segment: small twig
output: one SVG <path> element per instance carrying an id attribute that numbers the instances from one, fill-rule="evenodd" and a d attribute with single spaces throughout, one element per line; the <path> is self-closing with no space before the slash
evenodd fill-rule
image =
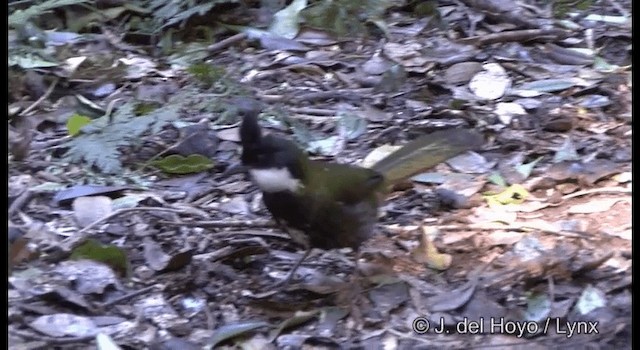
<path id="1" fill-rule="evenodd" d="M 582 234 L 557 230 L 551 230 L 539 227 L 533 226 L 525 222 L 521 223 L 515 223 L 507 225 L 497 224 L 482 224 L 460 225 L 449 225 L 437 226 L 438 229 L 443 230 L 455 231 L 472 230 L 491 231 L 500 230 L 529 231 L 533 230 L 545 233 L 575 238 L 582 238 L 592 240 L 593 238 Z"/>
<path id="2" fill-rule="evenodd" d="M 111 114 L 112 114 L 114 107 L 115 109 L 115 104 L 120 100 L 121 100 L 120 98 L 116 98 L 116 99 L 111 100 L 107 106 L 106 110 L 104 115 L 108 117 L 110 122 L 112 119 Z"/>
<path id="3" fill-rule="evenodd" d="M 208 305 L 204 308 L 204 310 L 206 318 L 206 324 L 207 328 L 205 329 L 212 331 L 214 330 L 215 324 L 214 317 Z"/>
<path id="4" fill-rule="evenodd" d="M 603 188 L 596 188 L 584 190 L 568 194 L 562 197 L 563 200 L 571 199 L 572 198 L 590 194 L 599 193 L 626 193 L 631 194 L 632 190 L 627 188 L 617 187 L 605 187 Z"/>
<path id="5" fill-rule="evenodd" d="M 194 222 L 178 221 L 174 221 L 160 220 L 158 224 L 192 227 L 224 228 L 235 228 L 239 227 L 258 228 L 273 228 L 277 227 L 273 222 L 264 220 L 256 221 L 234 221 L 224 220 L 202 221 Z"/>
<path id="6" fill-rule="evenodd" d="M 566 38 L 570 32 L 555 28 L 551 28 L 549 29 L 534 29 L 516 30 L 471 37 L 460 40 L 466 43 L 474 43 L 480 46 L 496 43 L 511 42 L 525 42 L 534 40 L 541 41 L 554 41 Z"/>
<path id="7" fill-rule="evenodd" d="M 9 7 L 18 6 L 31 3 L 35 0 L 19 0 L 17 1 L 9 2 L 8 5 Z"/>
<path id="8" fill-rule="evenodd" d="M 62 183 L 64 180 L 61 178 L 48 172 L 43 171 L 39 171 L 35 174 L 38 178 L 51 182 L 58 183 Z M 43 168 L 50 165 L 50 163 L 46 162 L 42 162 L 43 166 Z M 33 167 L 33 162 L 32 165 Z"/>
<path id="9" fill-rule="evenodd" d="M 555 286 L 553 276 L 549 275 L 548 277 L 547 275 L 548 285 L 549 300 L 553 303 L 555 302 Z"/>
<path id="10" fill-rule="evenodd" d="M 52 92 L 59 81 L 59 78 L 55 78 L 55 79 L 44 94 L 37 100 L 32 104 L 22 111 L 19 115 L 20 117 L 25 116 L 39 105 L 46 99 L 47 99 Z"/>
<path id="11" fill-rule="evenodd" d="M 257 92 L 259 93 L 256 93 L 256 97 L 262 101 L 272 103 L 282 102 L 282 101 L 286 100 L 285 95 L 265 94 L 261 92 Z"/>
<path id="12" fill-rule="evenodd" d="M 152 285 L 132 292 L 110 301 L 100 305 L 103 309 L 114 305 L 124 301 L 138 296 L 146 293 L 156 288 L 156 285 Z"/>
<path id="13" fill-rule="evenodd" d="M 66 239 L 61 243 L 61 247 L 66 251 L 71 251 L 75 246 L 77 244 L 82 241 L 85 237 L 86 232 L 100 224 L 105 222 L 115 217 L 126 213 L 140 211 L 157 211 L 177 213 L 183 213 L 186 211 L 184 210 L 170 208 L 152 207 L 138 207 L 134 208 L 129 208 L 119 209 L 95 221 L 81 229 L 72 236 Z"/>
<path id="14" fill-rule="evenodd" d="M 293 97 L 294 100 L 299 101 L 304 101 L 311 102 L 328 100 L 332 99 L 339 100 L 345 100 L 358 101 L 362 100 L 364 95 L 365 96 L 369 95 L 373 92 L 371 88 L 363 88 L 359 89 L 346 89 L 323 91 L 317 91 L 305 93 Z"/>
<path id="15" fill-rule="evenodd" d="M 214 52 L 225 48 L 243 40 L 248 36 L 244 33 L 239 33 L 232 36 L 222 40 L 207 47 L 208 52 Z"/>
<path id="16" fill-rule="evenodd" d="M 267 237 L 291 240 L 291 238 L 288 234 L 284 234 L 269 232 L 247 231 L 227 231 L 229 232 L 225 232 L 225 234 L 230 235 L 245 235 L 263 237 Z"/>
<path id="17" fill-rule="evenodd" d="M 293 108 L 289 108 L 289 111 L 293 113 L 300 114 L 305 114 L 319 116 L 336 116 L 336 110 L 330 109 L 315 108 L 309 107 L 291 107 Z"/>
<path id="18" fill-rule="evenodd" d="M 133 208 L 127 208 L 119 209 L 97 220 L 86 226 L 77 232 L 78 235 L 84 233 L 98 225 L 115 217 L 126 213 L 140 211 L 158 211 L 176 213 L 184 213 L 185 210 L 171 208 L 153 207 L 137 207 Z"/>
<path id="19" fill-rule="evenodd" d="M 64 143 L 73 137 L 74 136 L 67 135 L 59 138 L 46 141 L 33 142 L 32 145 L 31 149 L 33 150 L 37 150 L 44 149 L 49 150 L 54 147 L 56 147 Z"/>
<path id="20" fill-rule="evenodd" d="M 157 224 L 167 225 L 189 227 L 195 227 L 232 228 L 244 227 L 255 228 L 278 228 L 278 226 L 271 222 L 267 221 L 258 222 L 244 221 L 234 221 L 230 222 L 220 221 L 185 222 L 179 221 L 168 221 L 160 220 Z M 222 235 L 226 236 L 233 235 L 244 235 L 268 237 L 283 239 L 292 239 L 288 234 L 283 234 L 271 232 L 253 231 L 224 231 L 216 234 L 218 236 Z"/>
<path id="21" fill-rule="evenodd" d="M 8 215 L 9 217 L 13 214 L 19 210 L 32 198 L 34 193 L 30 190 L 26 190 L 16 198 L 9 207 L 8 210 Z"/>

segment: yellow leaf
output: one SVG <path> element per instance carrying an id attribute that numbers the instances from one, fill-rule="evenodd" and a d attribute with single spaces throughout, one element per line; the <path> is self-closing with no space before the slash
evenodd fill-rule
<path id="1" fill-rule="evenodd" d="M 448 269 L 452 262 L 452 256 L 448 254 L 440 253 L 429 237 L 429 229 L 423 225 L 423 233 L 420 238 L 420 245 L 410 253 L 415 262 L 426 264 L 430 268 L 442 271 Z"/>
<path id="2" fill-rule="evenodd" d="M 528 191 L 521 185 L 515 184 L 510 186 L 500 193 L 492 195 L 486 195 L 484 196 L 490 206 L 498 206 L 514 204 L 522 204 L 529 195 Z"/>
<path id="3" fill-rule="evenodd" d="M 69 117 L 66 124 L 69 136 L 75 136 L 80 133 L 81 128 L 90 123 L 91 122 L 91 118 L 82 115 L 76 114 L 72 115 L 74 116 Z"/>

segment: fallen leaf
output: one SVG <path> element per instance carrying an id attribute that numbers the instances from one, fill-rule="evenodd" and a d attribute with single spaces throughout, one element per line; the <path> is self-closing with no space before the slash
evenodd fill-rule
<path id="1" fill-rule="evenodd" d="M 274 34 L 289 39 L 293 39 L 299 33 L 300 13 L 307 5 L 307 0 L 294 0 L 287 6 L 274 14 L 274 17 L 271 25 L 268 31 Z"/>
<path id="2" fill-rule="evenodd" d="M 248 215 L 250 212 L 249 205 L 243 196 L 236 196 L 221 203 L 219 207 L 220 210 L 230 214 L 235 214 Z"/>
<path id="3" fill-rule="evenodd" d="M 114 245 L 104 245 L 98 241 L 90 239 L 73 249 L 70 258 L 74 260 L 87 259 L 103 263 L 109 266 L 122 275 L 120 276 L 125 276 L 128 272 L 128 267 L 129 265 L 126 252 L 122 249 Z"/>
<path id="4" fill-rule="evenodd" d="M 429 237 L 429 228 L 423 225 L 423 233 L 420 238 L 420 244 L 411 253 L 412 258 L 419 263 L 425 264 L 429 267 L 438 270 L 445 270 L 450 267 L 452 260 L 452 255 L 439 253 L 437 249 Z"/>
<path id="5" fill-rule="evenodd" d="M 145 237 L 143 244 L 145 260 L 151 269 L 160 272 L 174 271 L 182 268 L 190 263 L 193 256 L 193 250 L 189 249 L 180 251 L 173 255 L 169 255 L 163 252 L 162 247 L 150 238 L 149 237 Z"/>
<path id="6" fill-rule="evenodd" d="M 314 310 L 310 311 L 298 311 L 291 317 L 287 319 L 282 322 L 274 329 L 270 333 L 269 342 L 273 342 L 284 330 L 303 324 L 316 317 L 320 314 L 320 310 Z"/>
<path id="7" fill-rule="evenodd" d="M 66 205 L 70 201 L 76 198 L 81 197 L 101 195 L 113 195 L 119 192 L 128 189 L 132 188 L 128 186 L 112 186 L 90 185 L 78 185 L 58 191 L 53 199 L 54 203 L 62 205 Z M 46 183 L 39 186 L 32 188 L 33 191 L 48 191 L 55 190 L 59 184 L 53 183 Z"/>
<path id="8" fill-rule="evenodd" d="M 219 139 L 221 140 L 235 142 L 240 142 L 239 127 L 233 127 L 235 128 L 230 128 L 219 130 L 218 130 L 216 134 Z"/>
<path id="9" fill-rule="evenodd" d="M 482 64 L 478 62 L 461 62 L 452 65 L 446 69 L 444 77 L 445 81 L 449 84 L 459 85 L 468 83 L 476 73 L 482 71 Z"/>
<path id="10" fill-rule="evenodd" d="M 263 321 L 245 321 L 232 324 L 224 325 L 214 330 L 214 334 L 212 336 L 207 342 L 207 344 L 203 349 L 213 349 L 217 345 L 222 342 L 229 339 L 244 335 L 257 329 L 269 326 L 269 324 Z"/>
<path id="11" fill-rule="evenodd" d="M 522 232 L 520 232 L 509 230 L 496 230 L 487 235 L 488 240 L 490 245 L 494 246 L 499 245 L 511 245 L 516 243 L 521 240 L 524 235 Z"/>
<path id="12" fill-rule="evenodd" d="M 409 300 L 409 286 L 405 281 L 400 281 L 375 287 L 375 288 L 369 291 L 369 297 L 376 311 L 383 314 L 387 314 Z"/>
<path id="13" fill-rule="evenodd" d="M 575 214 L 585 214 L 603 212 L 609 211 L 614 205 L 620 201 L 626 201 L 626 198 L 605 198 L 601 199 L 591 199 L 589 202 L 581 204 L 570 206 L 566 213 Z"/>
<path id="14" fill-rule="evenodd" d="M 40 316 L 30 323 L 30 326 L 41 333 L 53 337 L 62 337 L 67 336 L 80 337 L 97 335 L 99 329 L 89 318 L 65 313 L 61 313 L 57 314 Z"/>
<path id="15" fill-rule="evenodd" d="M 476 232 L 469 230 L 457 230 L 459 231 L 455 231 L 447 232 L 442 238 L 442 243 L 445 245 L 450 245 L 457 242 L 465 240 L 472 237 L 472 236 L 476 235 Z"/>
<path id="16" fill-rule="evenodd" d="M 473 151 L 469 151 L 447 160 L 446 159 L 446 163 L 457 171 L 462 173 L 473 174 L 480 174 L 488 172 L 492 168 L 496 165 L 496 161 L 488 161 L 485 157 Z"/>
<path id="17" fill-rule="evenodd" d="M 107 286 L 118 286 L 118 280 L 113 270 L 107 265 L 103 263 L 85 259 L 78 260 L 64 261 L 57 266 L 54 271 L 70 281 L 74 282 L 75 289 L 80 293 L 87 294 L 93 293 L 102 294 Z"/>
<path id="18" fill-rule="evenodd" d="M 517 220 L 518 216 L 516 212 L 509 210 L 508 206 L 494 207 L 480 207 L 474 208 L 474 215 L 469 217 L 470 221 L 481 225 L 484 224 L 500 223 L 511 224 Z M 489 226 L 493 227 L 496 225 L 491 225 Z"/>
<path id="19" fill-rule="evenodd" d="M 112 338 L 108 335 L 103 333 L 99 333 L 96 337 L 96 346 L 97 350 L 121 350 L 122 348 L 118 346 Z"/>
<path id="20" fill-rule="evenodd" d="M 104 196 L 93 196 L 91 197 L 79 197 L 74 200 L 72 206 L 76 221 L 80 227 L 84 227 L 98 220 L 99 220 L 112 213 L 112 202 L 111 198 Z"/>
<path id="21" fill-rule="evenodd" d="M 138 316 L 149 320 L 157 326 L 165 329 L 171 327 L 186 327 L 188 324 L 188 320 L 179 316 L 169 301 L 160 293 L 154 293 L 136 301 L 133 305 Z"/>
<path id="22" fill-rule="evenodd" d="M 606 297 L 605 293 L 601 290 L 597 288 L 590 285 L 591 286 L 587 286 L 579 298 L 576 303 L 575 308 L 579 313 L 581 315 L 585 315 L 598 308 L 606 306 Z"/>
<path id="23" fill-rule="evenodd" d="M 567 161 L 573 161 L 580 160 L 580 156 L 578 154 L 575 146 L 570 137 L 567 137 L 561 147 L 557 149 L 557 150 L 552 161 L 554 163 L 559 163 Z"/>
<path id="24" fill-rule="evenodd" d="M 493 195 L 485 195 L 484 197 L 490 207 L 507 205 L 512 204 L 522 204 L 529 195 L 528 191 L 521 185 L 516 184 L 506 188 L 503 192 Z"/>
<path id="25" fill-rule="evenodd" d="M 469 89 L 477 96 L 486 100 L 494 100 L 502 97 L 511 85 L 511 80 L 503 67 L 496 63 L 489 63 L 483 65 L 484 70 L 479 72 L 473 77 L 469 83 Z"/>
<path id="26" fill-rule="evenodd" d="M 466 304 L 471 298 L 475 292 L 477 285 L 477 280 L 471 280 L 458 288 L 435 295 L 426 299 L 425 301 L 431 312 L 440 312 L 451 311 L 459 308 Z"/>
<path id="27" fill-rule="evenodd" d="M 75 136 L 80 133 L 81 128 L 90 123 L 92 119 L 86 116 L 78 115 L 79 114 L 75 114 L 72 116 L 68 118 L 66 125 L 69 136 Z"/>

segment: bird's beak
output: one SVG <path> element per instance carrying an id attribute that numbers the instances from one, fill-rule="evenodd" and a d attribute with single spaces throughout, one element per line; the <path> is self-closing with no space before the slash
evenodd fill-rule
<path id="1" fill-rule="evenodd" d="M 222 175 L 225 176 L 229 176 L 237 174 L 244 173 L 248 172 L 248 167 L 244 165 L 239 162 L 232 164 L 224 171 Z"/>

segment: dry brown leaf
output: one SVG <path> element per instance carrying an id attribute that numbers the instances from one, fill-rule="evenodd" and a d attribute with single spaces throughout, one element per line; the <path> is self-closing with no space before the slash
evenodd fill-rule
<path id="1" fill-rule="evenodd" d="M 593 199 L 586 203 L 575 205 L 570 207 L 567 212 L 571 214 L 587 214 L 592 213 L 605 212 L 611 209 L 617 202 L 626 200 L 626 198 L 606 198 L 602 199 Z"/>

